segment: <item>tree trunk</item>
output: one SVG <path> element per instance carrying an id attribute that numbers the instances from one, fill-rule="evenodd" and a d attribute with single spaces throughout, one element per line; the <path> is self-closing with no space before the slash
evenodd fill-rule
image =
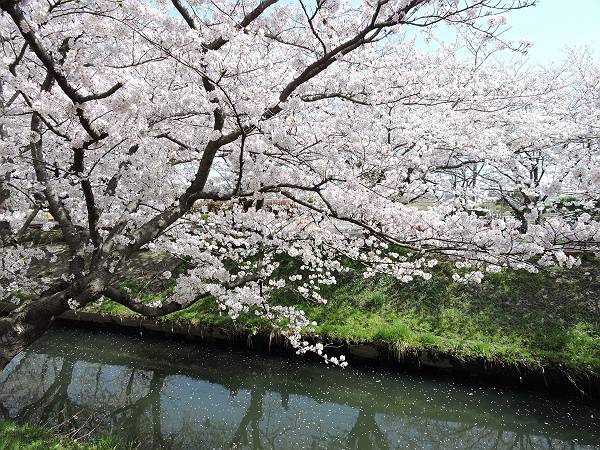
<path id="1" fill-rule="evenodd" d="M 51 320 L 45 321 L 40 321 L 36 323 L 24 323 L 10 317 L 0 318 L 0 371 L 10 362 L 13 357 L 23 350 L 43 333 L 50 326 Z"/>
<path id="2" fill-rule="evenodd" d="M 70 309 L 69 301 L 71 299 L 82 307 L 98 298 L 104 290 L 104 281 L 103 277 L 92 275 L 71 284 L 67 289 L 47 295 L 36 300 L 29 301 L 18 307 L 6 317 L 0 317 L 0 371 L 4 368 L 12 358 L 44 333 L 50 326 L 54 318 Z"/>
<path id="3" fill-rule="evenodd" d="M 0 318 L 0 370 L 4 368 L 12 358 L 44 333 L 50 326 L 54 318 L 69 309 L 67 301 L 67 291 L 62 291 L 39 299 L 27 302 L 15 309 L 6 316 Z"/>

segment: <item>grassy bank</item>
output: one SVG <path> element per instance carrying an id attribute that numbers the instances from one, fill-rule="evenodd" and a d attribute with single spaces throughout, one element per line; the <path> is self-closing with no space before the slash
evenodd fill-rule
<path id="1" fill-rule="evenodd" d="M 0 421 L 0 450 L 90 450 L 115 450 L 121 447 L 109 439 L 95 439 L 89 442 L 78 442 L 65 436 L 60 436 L 45 428 L 18 424 L 11 421 Z"/>
<path id="2" fill-rule="evenodd" d="M 318 325 L 317 332 L 323 340 L 334 339 L 357 343 L 385 343 L 403 351 L 428 350 L 448 354 L 461 359 L 481 358 L 491 361 L 530 367 L 559 366 L 580 374 L 600 374 L 600 265 L 588 263 L 582 267 L 569 271 L 558 270 L 536 275 L 520 272 L 504 272 L 487 276 L 480 285 L 463 285 L 450 282 L 451 272 L 447 266 L 440 265 L 431 281 L 417 280 L 406 285 L 383 275 L 369 280 L 363 278 L 360 270 L 355 269 L 344 275 L 337 284 L 324 290 L 323 295 L 330 302 L 325 306 L 306 302 L 290 289 L 282 289 L 273 296 L 272 302 L 279 304 L 299 304 Z M 185 321 L 197 324 L 244 328 L 254 331 L 268 330 L 269 325 L 252 315 L 242 316 L 234 323 L 225 315 L 220 315 L 215 302 L 209 299 L 186 310 L 167 316 L 164 320 Z M 91 310 L 119 315 L 135 315 L 126 308 L 106 300 L 102 305 Z M 139 293 L 147 301 L 164 298 L 170 290 L 159 293 Z M 280 269 L 293 273 L 293 261 L 287 261 Z M 135 285 L 128 285 L 134 291 L 140 288 Z"/>

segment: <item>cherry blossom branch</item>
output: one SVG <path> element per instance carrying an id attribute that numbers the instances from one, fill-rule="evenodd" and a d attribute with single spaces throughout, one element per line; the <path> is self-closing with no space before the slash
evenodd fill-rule
<path id="1" fill-rule="evenodd" d="M 103 294 L 112 300 L 125 306 L 131 310 L 147 317 L 158 317 L 163 316 L 188 308 L 198 302 L 211 296 L 210 292 L 203 293 L 183 302 L 173 301 L 157 306 L 142 303 L 127 293 L 113 287 L 109 287 L 104 290 Z M 260 275 L 252 274 L 239 278 L 232 282 L 223 284 L 224 289 L 232 289 L 243 286 L 244 284 L 258 280 Z"/>
<path id="2" fill-rule="evenodd" d="M 0 9 L 9 14 L 25 41 L 36 55 L 64 93 L 71 99 L 74 104 L 80 105 L 90 101 L 103 99 L 113 94 L 123 86 L 122 83 L 118 83 L 103 93 L 97 94 L 82 95 L 73 87 L 62 72 L 58 68 L 56 63 L 50 54 L 46 50 L 43 44 L 29 27 L 21 9 L 18 6 L 19 0 L 0 0 Z"/>
<path id="3" fill-rule="evenodd" d="M 167 315 L 187 308 L 201 300 L 210 297 L 209 292 L 196 297 L 192 300 L 184 303 L 173 301 L 158 306 L 154 306 L 142 303 L 132 297 L 128 294 L 115 288 L 108 288 L 102 293 L 112 300 L 128 308 L 133 311 L 148 317 L 158 317 Z"/>
<path id="4" fill-rule="evenodd" d="M 246 15 L 244 17 L 240 23 L 236 24 L 236 28 L 239 30 L 243 30 L 247 27 L 263 13 L 266 9 L 275 4 L 280 0 L 260 0 L 258 5 Z M 223 37 L 219 37 L 207 44 L 206 43 L 206 48 L 210 50 L 217 50 L 224 46 L 229 41 Z"/>

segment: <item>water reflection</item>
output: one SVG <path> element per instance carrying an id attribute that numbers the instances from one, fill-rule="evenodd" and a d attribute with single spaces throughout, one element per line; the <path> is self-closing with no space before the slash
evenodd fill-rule
<path id="1" fill-rule="evenodd" d="M 569 449 L 600 448 L 600 411 L 573 401 L 553 399 L 518 392 L 433 381 L 410 376 L 355 369 L 342 370 L 300 361 L 259 356 L 255 354 L 116 335 L 69 330 L 54 330 L 12 361 L 0 375 L 0 416 L 48 426 L 80 436 L 112 433 L 124 441 L 139 443 L 141 448 L 204 449 L 212 448 L 243 449 L 335 449 L 458 448 L 463 449 L 530 448 Z"/>

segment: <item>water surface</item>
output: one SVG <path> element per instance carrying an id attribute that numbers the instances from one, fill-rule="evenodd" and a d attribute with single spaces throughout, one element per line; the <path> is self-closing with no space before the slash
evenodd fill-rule
<path id="1" fill-rule="evenodd" d="M 443 381 L 373 369 L 355 368 L 341 369 L 291 358 L 271 357 L 243 351 L 91 331 L 54 329 L 14 359 L 0 374 L 0 417 L 49 426 L 78 437 L 110 433 L 123 442 L 136 442 L 139 448 L 204 449 L 467 449 L 600 449 L 600 408 L 579 402 L 506 388 L 496 388 Z"/>

